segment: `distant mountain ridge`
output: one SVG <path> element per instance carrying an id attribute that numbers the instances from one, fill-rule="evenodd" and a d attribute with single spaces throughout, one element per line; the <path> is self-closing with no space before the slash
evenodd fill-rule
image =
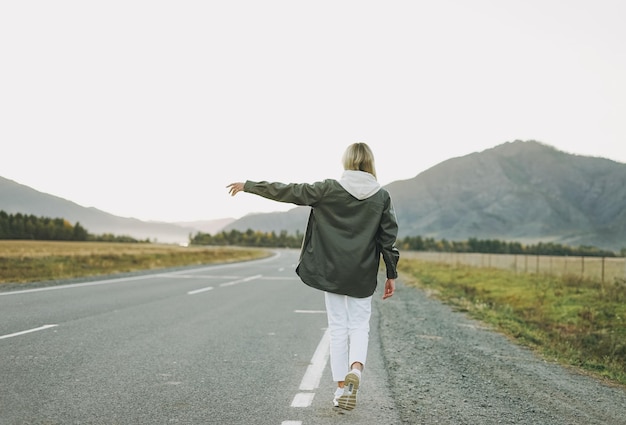
<path id="1" fill-rule="evenodd" d="M 392 196 L 399 223 L 399 237 L 419 235 L 438 239 L 465 240 L 469 238 L 511 240 L 525 243 L 552 242 L 573 245 L 592 245 L 604 249 L 619 250 L 626 247 L 626 165 L 608 159 L 575 155 L 560 151 L 548 145 L 534 141 L 516 141 L 502 144 L 490 149 L 447 160 L 407 180 L 393 182 L 385 186 Z M 224 230 L 252 228 L 267 231 L 284 229 L 304 232 L 308 207 L 297 207 L 286 212 L 258 214 L 247 216 L 228 225 Z"/>
<path id="2" fill-rule="evenodd" d="M 195 234 L 198 230 L 193 225 L 183 226 L 170 223 L 156 222 L 146 222 L 133 218 L 126 218 L 113 215 L 92 207 L 84 207 L 65 199 L 38 191 L 9 179 L 0 177 L 0 209 L 11 214 L 19 213 L 33 215 L 40 217 L 63 218 L 75 225 L 78 221 L 90 234 L 98 234 L 111 233 L 117 235 L 127 235 L 142 240 L 148 239 L 164 243 L 172 243 L 183 244 L 189 242 L 189 234 Z M 204 227 L 208 226 L 208 223 L 204 222 Z"/>
<path id="3" fill-rule="evenodd" d="M 573 245 L 591 245 L 612 249 L 626 247 L 626 165 L 606 159 L 569 154 L 535 141 L 504 143 L 491 149 L 446 161 L 409 180 L 391 183 L 387 188 L 393 196 L 399 220 L 405 234 L 419 234 L 451 239 L 465 239 L 472 237 L 526 241 L 550 241 Z"/>
<path id="4" fill-rule="evenodd" d="M 470 238 L 519 241 L 523 243 L 552 242 L 576 246 L 589 245 L 616 251 L 626 247 L 626 165 L 608 159 L 569 154 L 537 141 L 516 141 L 502 144 L 490 149 L 447 160 L 420 173 L 411 179 L 393 182 L 385 186 L 392 196 L 399 223 L 399 236 L 421 236 L 452 240 L 466 240 Z M 179 223 L 144 222 L 136 219 L 119 217 L 94 208 L 87 208 L 70 201 L 38 191 L 0 176 L 0 210 L 55 218 L 62 217 L 73 223 L 78 222 L 92 234 L 110 233 L 169 243 L 186 243 L 190 234 L 200 231 L 214 234 L 220 231 L 251 229 L 266 232 L 286 230 L 290 233 L 304 233 L 310 207 L 295 207 L 285 212 L 249 214 L 237 220 L 229 219 Z"/>

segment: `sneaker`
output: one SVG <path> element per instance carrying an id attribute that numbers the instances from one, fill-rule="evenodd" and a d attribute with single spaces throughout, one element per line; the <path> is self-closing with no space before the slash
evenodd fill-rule
<path id="1" fill-rule="evenodd" d="M 334 394 L 333 403 L 334 407 L 338 407 L 338 400 L 344 393 L 344 388 L 340 388 L 338 387 L 335 392 Z"/>
<path id="2" fill-rule="evenodd" d="M 347 410 L 351 410 L 355 408 L 356 404 L 356 398 L 359 386 L 361 376 L 361 372 L 357 369 L 353 369 L 346 375 L 345 380 L 345 385 L 343 390 L 343 394 L 337 399 L 338 407 Z"/>

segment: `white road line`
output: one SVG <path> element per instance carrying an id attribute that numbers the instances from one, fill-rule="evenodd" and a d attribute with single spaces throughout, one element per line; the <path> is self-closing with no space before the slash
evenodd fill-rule
<path id="1" fill-rule="evenodd" d="M 0 339 L 10 338 L 13 337 L 30 333 L 47 329 L 58 326 L 57 324 L 53 324 L 49 325 L 45 325 L 38 328 L 36 328 L 15 333 L 2 336 L 0 336 Z"/>
<path id="2" fill-rule="evenodd" d="M 129 281 L 142 280 L 156 277 L 153 275 L 143 275 L 140 276 L 121 278 L 110 279 L 95 281 L 81 283 L 52 286 L 23 290 L 12 291 L 6 292 L 0 292 L 0 296 L 5 296 L 29 293 L 63 289 L 76 288 L 101 285 L 105 284 L 120 283 Z"/>
<path id="3" fill-rule="evenodd" d="M 254 275 L 256 276 L 252 276 L 245 278 L 236 280 L 220 284 L 219 287 L 224 287 L 231 286 L 236 284 L 241 283 L 260 278 L 263 276 L 261 275 Z M 206 288 L 202 288 L 190 291 L 187 292 L 188 295 L 193 295 L 204 292 L 214 289 L 214 287 L 204 287 Z"/>
<path id="4" fill-rule="evenodd" d="M 312 403 L 315 393 L 297 393 L 293 400 L 291 404 L 291 407 L 309 407 Z"/>
<path id="5" fill-rule="evenodd" d="M 230 286 L 241 283 L 260 278 L 263 276 L 261 275 L 254 275 L 256 276 L 251 276 L 246 278 L 233 281 L 220 284 L 219 286 L 222 287 Z"/>
<path id="6" fill-rule="evenodd" d="M 187 292 L 188 295 L 193 295 L 204 292 L 214 289 L 213 287 L 205 287 L 207 288 L 203 288 Z"/>
<path id="7" fill-rule="evenodd" d="M 289 421 L 284 421 L 280 424 L 283 425 L 302 425 L 302 421 L 291 421 L 287 420 Z"/>
<path id="8" fill-rule="evenodd" d="M 233 276 L 207 275 L 199 275 L 189 274 L 185 275 L 177 274 L 160 274 L 159 277 L 169 278 L 192 279 L 234 279 L 238 276 Z"/>
<path id="9" fill-rule="evenodd" d="M 319 386 L 322 375 L 328 361 L 330 341 L 329 330 L 327 329 L 324 333 L 314 353 L 310 363 L 300 384 L 299 391 L 312 391 L 318 388 Z M 296 394 L 291 404 L 291 407 L 309 407 L 312 403 L 315 393 L 309 392 L 305 393 L 301 392 Z"/>
<path id="10" fill-rule="evenodd" d="M 314 314 L 326 314 L 326 311 L 324 310 L 294 310 L 294 313 Z"/>
<path id="11" fill-rule="evenodd" d="M 318 388 L 325 367 L 329 356 L 330 338 L 329 329 L 326 329 L 314 353 L 309 366 L 308 366 L 299 388 L 302 391 L 310 391 Z"/>
<path id="12" fill-rule="evenodd" d="M 264 280 L 270 280 L 274 281 L 283 280 L 292 280 L 301 281 L 299 277 L 298 276 L 290 277 L 283 277 L 271 276 L 267 276 L 262 278 Z"/>

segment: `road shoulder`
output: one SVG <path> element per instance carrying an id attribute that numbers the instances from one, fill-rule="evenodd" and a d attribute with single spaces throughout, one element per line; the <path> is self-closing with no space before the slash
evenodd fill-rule
<path id="1" fill-rule="evenodd" d="M 379 331 L 384 360 L 389 376 L 392 392 L 402 423 L 411 424 L 528 424 L 559 425 L 626 424 L 626 392 L 623 388 L 607 385 L 593 378 L 544 360 L 530 350 L 515 344 L 502 335 L 433 298 L 429 298 L 421 289 L 405 286 L 399 279 L 395 296 L 385 301 L 376 299 L 374 305 L 379 317 Z"/>

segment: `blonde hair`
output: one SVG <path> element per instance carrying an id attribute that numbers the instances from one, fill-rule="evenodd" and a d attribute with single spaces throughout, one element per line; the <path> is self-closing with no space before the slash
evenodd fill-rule
<path id="1" fill-rule="evenodd" d="M 366 143 L 355 143 L 347 147 L 342 160 L 344 169 L 347 170 L 363 171 L 371 174 L 376 178 L 375 164 L 373 152 Z"/>

